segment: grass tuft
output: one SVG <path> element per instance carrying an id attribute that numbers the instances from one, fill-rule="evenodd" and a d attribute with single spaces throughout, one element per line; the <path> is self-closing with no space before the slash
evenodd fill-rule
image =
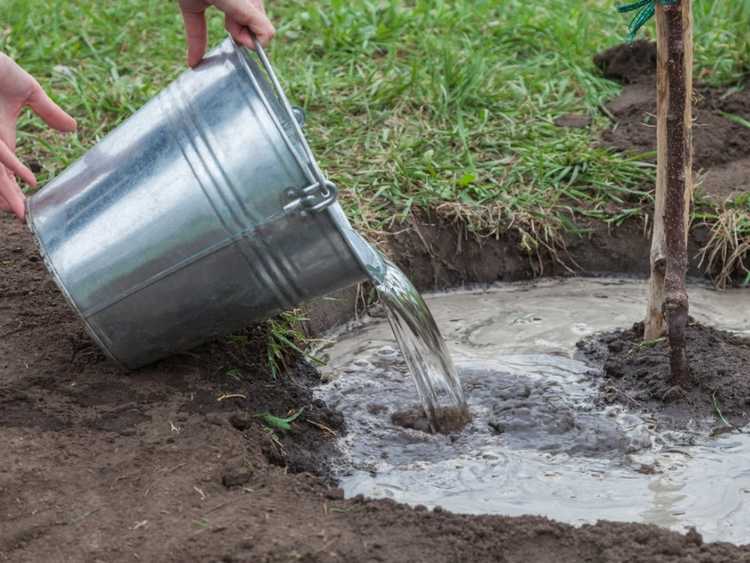
<path id="1" fill-rule="evenodd" d="M 306 351 L 310 342 L 303 330 L 302 323 L 307 320 L 298 308 L 281 314 L 277 317 L 267 321 L 268 330 L 267 347 L 267 364 L 274 379 L 301 358 L 305 358 L 315 365 L 322 365 L 320 360 Z"/>
<path id="2" fill-rule="evenodd" d="M 710 237 L 699 253 L 700 261 L 700 266 L 712 275 L 716 286 L 723 289 L 730 285 L 734 279 L 745 279 L 745 286 L 750 277 L 750 195 L 746 194 L 731 203 L 726 204 L 715 214 L 710 214 L 704 225 L 709 229 Z"/>

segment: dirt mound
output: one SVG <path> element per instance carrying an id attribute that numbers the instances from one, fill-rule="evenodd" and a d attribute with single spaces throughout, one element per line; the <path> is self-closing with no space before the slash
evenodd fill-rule
<path id="1" fill-rule="evenodd" d="M 620 402 L 628 406 L 654 411 L 667 415 L 669 421 L 678 426 L 691 418 L 715 417 L 722 424 L 721 417 L 738 426 L 750 422 L 750 379 L 746 373 L 750 363 L 750 340 L 692 322 L 687 329 L 687 342 L 691 384 L 689 388 L 674 387 L 669 382 L 669 346 L 665 338 L 650 342 L 643 342 L 643 323 L 636 323 L 631 329 L 609 333 L 578 344 L 586 355 L 602 365 L 604 380 L 600 387 L 600 398 L 607 403 Z"/>
<path id="2" fill-rule="evenodd" d="M 606 78 L 627 84 L 638 82 L 645 76 L 654 75 L 656 71 L 657 55 L 656 44 L 646 40 L 639 40 L 616 46 L 594 56 L 594 63 L 602 72 Z"/>
<path id="3" fill-rule="evenodd" d="M 695 84 L 696 102 L 694 106 L 694 170 L 705 173 L 701 191 L 717 201 L 722 201 L 750 190 L 750 128 L 741 121 L 750 122 L 750 89 L 721 89 Z M 624 86 L 622 93 L 605 106 L 616 123 L 602 135 L 603 145 L 632 155 L 656 151 L 656 47 L 654 43 L 639 41 L 631 44 L 617 46 L 596 56 L 593 61 L 602 71 L 605 77 L 622 82 Z M 656 160 L 655 153 L 648 160 Z"/>

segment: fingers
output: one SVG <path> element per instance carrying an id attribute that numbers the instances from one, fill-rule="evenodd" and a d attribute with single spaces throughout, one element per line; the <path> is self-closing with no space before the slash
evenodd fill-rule
<path id="1" fill-rule="evenodd" d="M 76 128 L 76 121 L 56 104 L 44 91 L 37 83 L 26 103 L 31 109 L 51 127 L 62 132 L 73 132 Z"/>
<path id="2" fill-rule="evenodd" d="M 255 44 L 252 36 L 248 28 L 240 24 L 235 20 L 232 19 L 227 16 L 225 19 L 225 28 L 238 43 L 251 49 L 255 49 Z"/>
<path id="3" fill-rule="evenodd" d="M 198 12 L 193 12 L 183 9 L 182 14 L 185 27 L 188 46 L 187 62 L 190 67 L 196 66 L 202 59 L 205 53 L 207 46 L 207 29 L 205 15 L 204 11 Z"/>
<path id="4" fill-rule="evenodd" d="M 9 171 L 19 176 L 20 178 L 33 187 L 35 187 L 37 183 L 36 179 L 32 171 L 28 168 L 19 160 L 11 149 L 0 139 L 0 165 L 4 165 Z"/>
<path id="5" fill-rule="evenodd" d="M 21 220 L 25 220 L 25 197 L 22 192 L 11 173 L 4 168 L 0 170 L 0 209 L 11 211 Z"/>
<path id="6" fill-rule="evenodd" d="M 275 29 L 265 13 L 262 2 L 257 2 L 253 0 L 232 0 L 215 2 L 216 7 L 225 12 L 227 18 L 226 27 L 237 42 L 250 48 L 255 48 L 251 33 L 255 35 L 264 47 L 268 45 L 275 33 Z M 247 28 L 243 33 L 240 28 Z"/>

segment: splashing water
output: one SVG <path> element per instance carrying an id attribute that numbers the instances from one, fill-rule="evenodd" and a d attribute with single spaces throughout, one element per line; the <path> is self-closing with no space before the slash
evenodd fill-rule
<path id="1" fill-rule="evenodd" d="M 444 340 L 430 311 L 424 300 L 405 274 L 395 265 L 384 258 L 385 269 L 382 278 L 376 284 L 376 289 L 386 309 L 389 321 L 404 358 L 415 381 L 418 393 L 433 432 L 447 432 L 463 427 L 471 419 L 462 386 Z"/>

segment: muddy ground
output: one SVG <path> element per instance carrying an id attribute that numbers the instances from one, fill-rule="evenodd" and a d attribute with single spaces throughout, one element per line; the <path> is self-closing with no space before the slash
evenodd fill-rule
<path id="1" fill-rule="evenodd" d="M 691 321 L 686 330 L 688 359 L 690 368 L 689 386 L 677 386 L 670 383 L 669 346 L 665 338 L 647 342 L 643 341 L 643 323 L 638 323 L 625 330 L 614 331 L 579 343 L 579 347 L 587 358 L 603 366 L 603 379 L 600 385 L 600 399 L 606 403 L 621 403 L 629 408 L 658 414 L 663 424 L 681 429 L 691 419 L 715 419 L 715 432 L 727 432 L 750 423 L 750 379 L 747 374 L 750 363 L 750 339 L 722 331 Z"/>
<path id="2" fill-rule="evenodd" d="M 584 561 L 750 561 L 750 547 L 703 543 L 697 534 L 682 535 L 639 524 L 600 523 L 578 529 L 539 517 L 474 517 L 408 508 L 388 501 L 342 500 L 341 491 L 328 483 L 320 464 L 336 432 L 344 431 L 339 417 L 311 399 L 310 386 L 315 383 L 315 372 L 301 369 L 273 381 L 258 355 L 267 334 L 258 326 L 226 343 L 216 343 L 133 373 L 122 372 L 99 353 L 46 274 L 27 229 L 7 217 L 0 221 L 0 418 L 0 561 L 431 561 L 579 562 Z M 305 407 L 292 432 L 276 432 L 276 441 L 255 415 L 265 412 L 281 415 Z"/>
<path id="3" fill-rule="evenodd" d="M 0 224 L 0 561 L 399 561 L 616 562 L 704 561 L 750 561 L 750 547 L 703 543 L 697 533 L 683 535 L 640 524 L 601 523 L 577 528 L 533 516 L 517 518 L 464 516 L 397 505 L 387 501 L 346 500 L 325 473 L 335 434 L 346 431 L 342 419 L 310 396 L 317 374 L 302 367 L 274 380 L 263 362 L 266 329 L 256 326 L 224 342 L 214 343 L 131 374 L 120 370 L 100 354 L 46 273 L 26 228 L 6 216 Z M 477 243 L 459 228 L 426 218 L 409 233 L 390 240 L 391 249 L 421 288 L 525 278 L 567 270 L 548 256 L 541 260 L 521 254 L 512 238 Z M 583 272 L 647 272 L 648 240 L 639 224 L 629 224 L 612 232 L 596 231 L 591 237 L 569 240 L 569 251 Z M 266 411 L 281 417 L 303 408 L 303 415 L 293 423 L 293 430 L 270 432 L 257 415 Z M 331 322 L 336 313 L 317 313 L 318 326 Z M 346 302 L 338 312 L 350 310 Z"/>

